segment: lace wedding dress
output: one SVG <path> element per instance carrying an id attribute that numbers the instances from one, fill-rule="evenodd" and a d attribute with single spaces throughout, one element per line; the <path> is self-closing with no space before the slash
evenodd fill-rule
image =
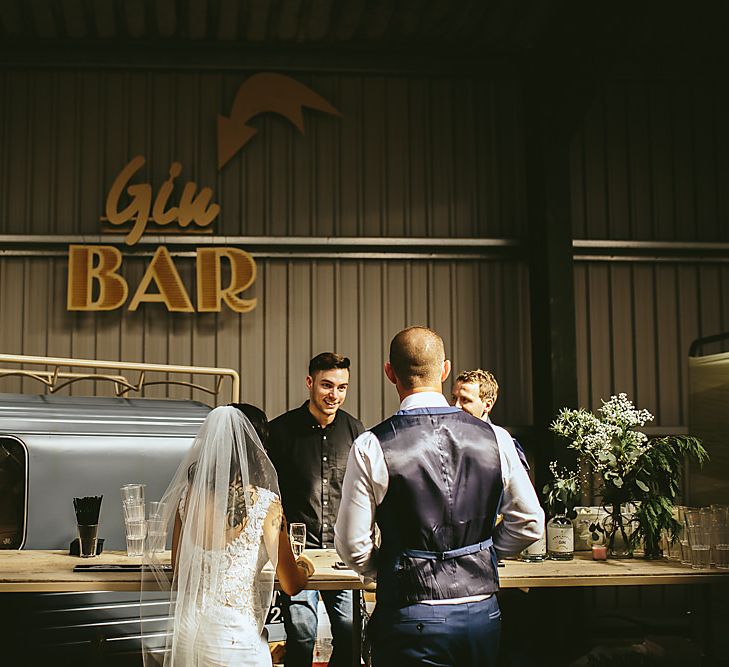
<path id="1" fill-rule="evenodd" d="M 262 608 L 257 589 L 257 580 L 269 558 L 264 542 L 264 524 L 269 513 L 280 514 L 280 500 L 271 490 L 250 486 L 249 492 L 253 498 L 240 534 L 226 544 L 223 550 L 207 550 L 200 546 L 195 546 L 202 561 L 202 583 L 196 604 L 189 607 L 184 617 L 180 619 L 175 643 L 174 664 L 186 667 L 271 667 L 272 663 L 267 642 L 262 636 L 259 619 L 264 618 L 268 610 Z M 179 507 L 181 519 L 185 519 L 186 494 L 183 494 Z M 218 572 L 217 582 L 205 581 L 211 572 Z"/>

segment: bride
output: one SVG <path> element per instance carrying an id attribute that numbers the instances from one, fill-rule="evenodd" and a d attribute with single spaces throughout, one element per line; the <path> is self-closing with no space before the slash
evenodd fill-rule
<path id="1" fill-rule="evenodd" d="M 272 663 L 263 629 L 272 597 L 275 573 L 283 591 L 292 596 L 304 587 L 313 572 L 313 565 L 304 556 L 295 561 L 286 533 L 276 473 L 262 446 L 261 437 L 265 438 L 265 415 L 254 406 L 217 407 L 210 412 L 162 499 L 165 514 L 162 520 L 174 521 L 172 552 L 173 574 L 171 585 L 156 557 L 157 546 L 152 536 L 148 536 L 145 563 L 163 589 L 170 591 L 170 610 L 164 650 L 153 640 L 158 634 L 143 629 L 143 649 L 145 666 L 184 667 L 220 667 L 232 665 L 270 667 Z"/>

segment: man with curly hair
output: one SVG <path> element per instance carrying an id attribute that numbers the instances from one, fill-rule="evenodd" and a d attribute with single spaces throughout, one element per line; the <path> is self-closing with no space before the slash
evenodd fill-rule
<path id="1" fill-rule="evenodd" d="M 453 405 L 486 422 L 491 424 L 498 435 L 511 437 L 504 429 L 493 424 L 490 419 L 489 415 L 497 399 L 499 387 L 497 380 L 491 372 L 479 368 L 479 369 L 463 371 L 456 377 L 452 389 L 452 399 Z M 520 460 L 526 469 L 530 470 L 523 448 L 516 439 L 512 438 Z"/>

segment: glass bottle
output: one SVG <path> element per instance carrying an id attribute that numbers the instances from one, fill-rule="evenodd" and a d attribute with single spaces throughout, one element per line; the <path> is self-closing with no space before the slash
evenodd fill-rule
<path id="1" fill-rule="evenodd" d="M 574 556 L 574 529 L 571 520 L 564 514 L 556 514 L 547 524 L 547 542 L 549 558 L 553 560 L 572 560 Z"/>
<path id="2" fill-rule="evenodd" d="M 542 562 L 547 559 L 546 539 L 544 533 L 540 538 L 522 551 L 520 557 L 523 562 Z"/>

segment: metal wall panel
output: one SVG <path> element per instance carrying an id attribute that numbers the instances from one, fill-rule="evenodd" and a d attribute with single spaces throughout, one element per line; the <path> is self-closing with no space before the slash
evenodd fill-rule
<path id="1" fill-rule="evenodd" d="M 573 138 L 571 149 L 572 181 L 572 219 L 575 238 L 628 240 L 729 242 L 729 228 L 725 222 L 729 214 L 729 199 L 725 185 L 729 176 L 729 131 L 724 120 L 729 112 L 729 93 L 713 80 L 685 82 L 674 81 L 612 81 L 598 88 L 593 102 Z"/>
<path id="2" fill-rule="evenodd" d="M 397 409 L 398 397 L 381 370 L 393 334 L 411 324 L 429 324 L 442 334 L 455 371 L 479 366 L 493 370 L 503 387 L 493 416 L 498 423 L 521 425 L 531 424 L 531 371 L 527 268 L 523 262 L 488 260 L 345 260 L 261 259 L 258 263 L 258 280 L 249 293 L 260 301 L 252 313 L 168 313 L 161 304 L 142 304 L 136 312 L 125 310 L 90 313 L 66 311 L 66 257 L 0 257 L 0 312 L 4 318 L 0 333 L 0 350 L 7 353 L 230 367 L 240 370 L 243 400 L 262 406 L 271 417 L 299 404 L 306 398 L 305 377 L 309 358 L 320 351 L 333 349 L 352 358 L 352 381 L 346 408 L 370 426 Z M 184 397 L 211 403 L 215 400 L 201 392 L 179 387 L 158 386 L 145 389 L 145 397 Z M 41 384 L 28 379 L 0 378 L 0 392 L 44 393 Z M 146 260 L 131 256 L 125 257 L 122 272 L 130 284 L 130 296 L 141 278 Z M 194 263 L 190 258 L 175 259 L 184 284 L 194 300 Z M 61 393 L 90 394 L 92 387 L 73 385 Z M 111 385 L 97 382 L 96 394 L 111 395 Z"/>
<path id="3" fill-rule="evenodd" d="M 249 122 L 259 134 L 219 172 L 216 161 L 216 125 L 218 114 L 229 114 L 237 89 L 249 74 L 211 71 L 37 70 L 10 69 L 0 72 L 0 234 L 98 234 L 106 196 L 114 179 L 131 158 L 142 153 L 147 162 L 132 180 L 151 183 L 155 195 L 174 160 L 182 163 L 182 173 L 177 179 L 177 198 L 187 180 L 212 188 L 221 212 L 213 227 L 217 235 L 337 236 L 404 236 L 517 238 L 525 235 L 522 139 L 519 118 L 520 90 L 514 81 L 471 78 L 296 73 L 294 77 L 328 99 L 342 114 L 341 118 L 306 110 L 304 136 L 279 115 L 263 114 Z"/>
<path id="4" fill-rule="evenodd" d="M 593 262 L 577 262 L 575 269 L 575 281 L 579 403 L 594 410 L 601 405 L 600 400 L 622 391 L 628 393 L 635 403 L 653 413 L 656 418 L 650 425 L 669 429 L 686 426 L 688 399 L 688 353 L 691 342 L 697 338 L 729 330 L 729 265 L 723 263 Z M 722 351 L 718 344 L 715 349 L 707 347 L 706 352 Z"/>

